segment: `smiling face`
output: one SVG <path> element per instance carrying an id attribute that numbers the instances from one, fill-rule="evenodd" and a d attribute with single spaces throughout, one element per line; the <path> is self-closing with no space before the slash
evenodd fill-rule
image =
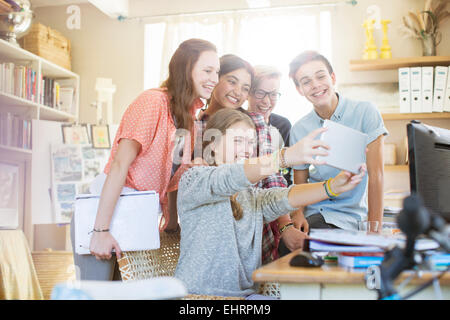
<path id="1" fill-rule="evenodd" d="M 336 96 L 335 89 L 336 78 L 334 72 L 330 74 L 325 64 L 321 61 L 317 60 L 313 60 L 301 66 L 295 74 L 295 78 L 298 84 L 297 91 L 308 100 L 316 107 L 329 107 Z"/>
<path id="2" fill-rule="evenodd" d="M 214 90 L 212 94 L 213 103 L 218 105 L 223 108 L 229 108 L 236 109 L 242 106 L 243 103 L 247 100 L 248 96 L 251 86 L 251 76 L 245 68 L 241 68 L 230 72 L 221 76 L 217 85 Z"/>
<path id="3" fill-rule="evenodd" d="M 244 159 L 248 159 L 252 157 L 255 149 L 256 139 L 256 130 L 248 124 L 242 121 L 240 121 L 235 123 L 226 129 L 226 134 L 221 137 L 217 144 L 213 146 L 215 161 L 217 165 L 235 162 Z"/>
<path id="4" fill-rule="evenodd" d="M 267 119 L 274 108 L 278 100 L 280 84 L 280 77 L 268 77 L 264 78 L 259 82 L 258 87 L 253 90 L 248 99 L 249 103 L 249 111 L 260 113 Z M 263 96 L 263 98 L 259 98 Z"/>
<path id="5" fill-rule="evenodd" d="M 218 54 L 214 51 L 203 51 L 200 55 L 192 70 L 192 77 L 194 88 L 195 94 L 199 97 L 204 99 L 208 99 L 210 98 L 214 88 L 218 82 L 218 75 L 220 68 L 220 64 Z"/>

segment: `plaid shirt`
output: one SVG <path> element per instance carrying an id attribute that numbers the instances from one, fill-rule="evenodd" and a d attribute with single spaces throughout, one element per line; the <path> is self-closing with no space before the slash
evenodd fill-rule
<path id="1" fill-rule="evenodd" d="M 278 249 L 280 237 L 278 222 L 274 221 L 263 225 L 262 250 L 262 265 L 266 264 L 278 258 Z M 253 112 L 248 112 L 248 114 L 252 119 L 256 127 L 258 139 L 258 145 L 257 152 L 258 156 L 263 156 L 274 152 L 271 142 L 270 128 L 266 123 L 264 117 L 260 114 Z M 275 187 L 287 187 L 287 183 L 285 179 L 281 174 L 277 173 L 266 178 L 260 181 L 257 186 L 265 189 Z"/>

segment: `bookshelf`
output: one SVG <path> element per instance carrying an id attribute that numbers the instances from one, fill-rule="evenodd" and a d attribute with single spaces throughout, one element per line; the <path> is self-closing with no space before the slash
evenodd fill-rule
<path id="1" fill-rule="evenodd" d="M 50 150 L 39 150 L 41 141 L 51 141 L 57 143 L 62 143 L 60 126 L 60 122 L 76 122 L 79 116 L 79 99 L 80 77 L 76 74 L 19 47 L 12 45 L 8 42 L 0 39 L 0 64 L 11 63 L 15 66 L 22 66 L 32 69 L 35 76 L 32 94 L 27 96 L 24 93 L 24 78 L 14 72 L 12 77 L 0 77 L 1 84 L 0 89 L 0 114 L 7 114 L 15 118 L 30 121 L 31 149 L 12 144 L 8 145 L 4 141 L 10 143 L 11 139 L 0 139 L 0 161 L 16 164 L 23 168 L 21 175 L 25 181 L 24 186 L 20 191 L 19 195 L 21 203 L 23 199 L 23 212 L 19 211 L 19 229 L 23 230 L 28 240 L 31 249 L 33 250 L 34 240 L 34 225 L 39 219 L 42 210 L 51 210 L 48 205 L 43 209 L 42 201 L 49 197 L 43 178 L 50 179 L 49 169 L 50 165 L 47 160 L 50 156 Z M 63 83 L 73 89 L 73 97 L 70 109 L 62 110 L 58 107 L 50 106 L 55 104 L 48 99 L 44 105 L 44 99 L 39 97 L 44 95 L 43 77 Z M 13 137 L 18 132 L 13 132 L 13 126 L 0 127 L 0 136 L 6 133 Z M 54 130 L 50 133 L 39 129 L 49 127 Z M 17 83 L 21 81 L 20 89 L 17 89 Z M 27 87 L 34 81 L 26 82 Z M 5 86 L 9 89 L 13 88 L 13 90 L 4 90 Z M 22 95 L 17 94 L 21 89 Z M 14 78 L 14 83 L 10 80 Z"/>
<path id="2" fill-rule="evenodd" d="M 430 56 L 426 57 L 425 56 L 421 57 L 396 58 L 388 59 L 362 60 L 350 60 L 350 71 L 366 71 L 387 70 L 396 69 L 406 67 L 432 66 L 445 65 L 450 65 L 450 56 Z"/>

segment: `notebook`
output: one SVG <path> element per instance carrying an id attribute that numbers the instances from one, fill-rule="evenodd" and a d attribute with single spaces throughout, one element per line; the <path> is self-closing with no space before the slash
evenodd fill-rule
<path id="1" fill-rule="evenodd" d="M 122 193 L 117 202 L 110 226 L 110 232 L 118 243 L 122 251 L 135 251 L 156 249 L 160 247 L 158 222 L 159 206 L 159 194 L 153 191 L 136 191 L 138 192 Z M 76 196 L 74 217 L 75 235 L 75 250 L 77 254 L 90 254 L 89 246 L 96 217 L 100 195 L 86 194 Z"/>
<path id="2" fill-rule="evenodd" d="M 320 139 L 329 145 L 328 156 L 317 156 L 316 160 L 322 160 L 326 161 L 326 164 L 341 170 L 345 170 L 358 175 L 360 166 L 365 162 L 365 153 L 367 142 L 367 135 L 361 132 L 356 130 L 329 120 L 325 120 L 323 126 L 328 128 L 328 131 L 322 133 Z"/>

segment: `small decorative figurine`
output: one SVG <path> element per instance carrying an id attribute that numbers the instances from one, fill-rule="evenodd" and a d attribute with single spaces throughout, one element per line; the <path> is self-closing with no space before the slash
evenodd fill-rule
<path id="1" fill-rule="evenodd" d="M 363 55 L 363 59 L 366 60 L 378 59 L 378 54 L 377 49 L 373 35 L 374 26 L 375 20 L 369 20 L 369 19 L 364 21 L 363 27 L 365 28 L 366 40 L 365 47 Z"/>
<path id="2" fill-rule="evenodd" d="M 380 58 L 383 59 L 388 59 L 392 58 L 391 45 L 390 47 L 387 35 L 388 24 L 392 21 L 390 20 L 381 20 L 382 27 L 383 33 L 382 45 L 380 49 Z"/>

